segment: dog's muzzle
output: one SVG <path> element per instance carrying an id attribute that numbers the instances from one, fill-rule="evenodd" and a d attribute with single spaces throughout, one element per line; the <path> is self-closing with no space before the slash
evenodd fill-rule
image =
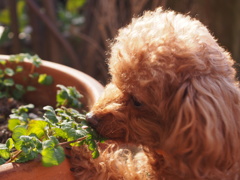
<path id="1" fill-rule="evenodd" d="M 86 120 L 89 124 L 91 127 L 96 127 L 98 124 L 98 118 L 93 114 L 95 113 L 90 112 L 86 114 Z"/>

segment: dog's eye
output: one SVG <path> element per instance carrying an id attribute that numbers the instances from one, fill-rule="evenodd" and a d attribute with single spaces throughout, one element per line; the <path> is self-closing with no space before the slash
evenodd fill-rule
<path id="1" fill-rule="evenodd" d="M 131 98 L 134 106 L 138 107 L 142 106 L 142 103 L 138 101 L 135 97 L 131 96 L 133 97 Z"/>

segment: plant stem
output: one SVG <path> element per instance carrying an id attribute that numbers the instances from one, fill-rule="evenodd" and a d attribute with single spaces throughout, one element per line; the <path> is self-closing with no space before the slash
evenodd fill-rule
<path id="1" fill-rule="evenodd" d="M 76 141 L 81 141 L 87 138 L 86 136 L 79 138 L 75 140 L 66 142 L 59 143 L 59 145 L 64 146 L 62 147 L 69 145 L 71 143 L 78 142 Z"/>
<path id="2" fill-rule="evenodd" d="M 7 161 L 6 160 L 5 164 L 12 162 L 16 157 L 17 159 L 18 155 L 23 151 L 21 150 L 19 151 L 17 151 L 16 154 Z"/>
<path id="3" fill-rule="evenodd" d="M 34 74 L 33 73 L 35 69 L 35 66 L 33 64 L 31 65 L 30 74 Z"/>

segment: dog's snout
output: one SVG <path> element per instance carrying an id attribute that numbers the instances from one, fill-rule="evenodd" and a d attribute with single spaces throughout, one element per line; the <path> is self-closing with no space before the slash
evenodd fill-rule
<path id="1" fill-rule="evenodd" d="M 92 126 L 97 126 L 98 122 L 98 120 L 94 113 L 92 112 L 90 112 L 86 114 L 86 121 Z"/>

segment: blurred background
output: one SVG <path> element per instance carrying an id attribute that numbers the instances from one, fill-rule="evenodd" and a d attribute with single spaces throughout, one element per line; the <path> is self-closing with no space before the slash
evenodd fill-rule
<path id="1" fill-rule="evenodd" d="M 130 22 L 132 17 L 141 15 L 146 10 L 152 10 L 161 5 L 164 9 L 170 9 L 190 15 L 198 19 L 209 28 L 220 44 L 231 53 L 236 62 L 236 67 L 240 69 L 238 64 L 240 61 L 240 0 L 0 0 L 0 54 L 11 54 L 24 53 L 37 54 L 43 59 L 67 65 L 82 71 L 100 81 L 103 85 L 107 83 L 109 78 L 106 61 L 108 54 L 110 40 L 114 38 L 117 33 L 118 29 Z"/>

